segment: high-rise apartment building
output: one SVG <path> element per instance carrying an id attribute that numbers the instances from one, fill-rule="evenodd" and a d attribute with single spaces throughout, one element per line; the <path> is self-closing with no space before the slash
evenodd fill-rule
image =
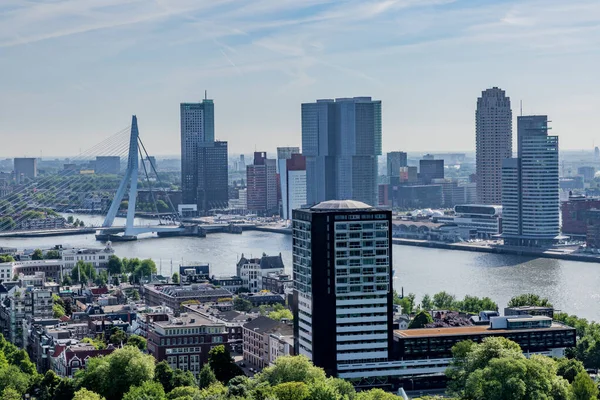
<path id="1" fill-rule="evenodd" d="M 13 162 L 14 164 L 14 169 L 15 179 L 17 183 L 23 182 L 25 178 L 33 179 L 33 178 L 37 177 L 37 158 L 14 158 Z"/>
<path id="2" fill-rule="evenodd" d="M 408 166 L 407 161 L 407 152 L 396 151 L 394 152 L 387 152 L 387 175 L 391 183 L 395 183 L 393 178 L 400 178 L 400 168 Z"/>
<path id="3" fill-rule="evenodd" d="M 502 160 L 512 157 L 512 115 L 510 98 L 505 95 L 505 91 L 495 87 L 483 91 L 477 102 L 476 117 L 476 163 L 477 191 L 479 203 L 497 205 L 501 203 L 502 197 Z"/>
<path id="4" fill-rule="evenodd" d="M 369 97 L 356 97 L 318 100 L 314 103 L 302 103 L 302 147 L 307 165 L 307 204 L 313 204 L 332 199 L 350 199 L 377 205 L 377 180 L 378 176 L 377 156 L 381 154 L 381 101 L 373 100 Z"/>
<path id="5" fill-rule="evenodd" d="M 503 236 L 505 245 L 512 245 L 538 247 L 552 245 L 560 233 L 559 214 L 558 136 L 548 136 L 548 121 L 546 115 L 518 116 L 518 158 L 511 158 L 503 161 L 502 173 Z"/>
<path id="6" fill-rule="evenodd" d="M 119 174 L 121 165 L 120 166 L 121 160 L 119 156 L 97 156 L 95 163 L 95 174 L 110 174 L 114 175 Z"/>
<path id="7" fill-rule="evenodd" d="M 374 208 L 361 202 L 348 200 L 332 200 L 320 203 L 310 208 L 293 210 L 293 272 L 294 280 L 293 301 L 295 349 L 297 353 L 307 356 L 316 366 L 324 368 L 328 374 L 348 379 L 358 372 L 363 377 L 382 368 L 390 361 L 393 349 L 393 315 L 391 211 Z"/>
<path id="8" fill-rule="evenodd" d="M 306 204 L 306 160 L 304 156 L 300 154 L 294 153 L 288 158 L 282 166 L 280 163 L 279 175 L 281 184 L 282 210 L 282 218 L 287 220 L 292 218 L 292 210 L 300 208 Z"/>
<path id="9" fill-rule="evenodd" d="M 432 180 L 437 179 L 444 179 L 444 160 L 423 159 L 419 161 L 419 177 L 422 183 L 427 184 L 431 183 Z"/>
<path id="10" fill-rule="evenodd" d="M 205 215 L 210 209 L 226 208 L 228 204 L 228 169 L 227 142 L 214 141 L 214 104 L 212 100 L 206 99 L 201 103 L 182 103 L 180 107 L 181 139 L 182 187 L 182 197 L 183 203 L 196 205 L 199 212 Z"/>
<path id="11" fill-rule="evenodd" d="M 301 153 L 299 147 L 277 147 L 277 173 L 281 173 L 280 172 L 282 168 L 285 164 L 285 160 L 287 160 L 291 158 L 293 154 L 297 154 Z"/>
<path id="12" fill-rule="evenodd" d="M 268 159 L 265 152 L 255 152 L 253 164 L 247 166 L 247 206 L 248 210 L 261 215 L 272 215 L 272 213 L 277 213 L 278 206 L 277 195 L 277 184 L 276 161 L 272 159 Z"/>

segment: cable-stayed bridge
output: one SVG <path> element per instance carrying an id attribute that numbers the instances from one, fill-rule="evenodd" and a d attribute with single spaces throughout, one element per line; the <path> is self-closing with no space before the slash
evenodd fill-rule
<path id="1" fill-rule="evenodd" d="M 182 224 L 170 198 L 169 182 L 163 183 L 156 169 L 154 158 L 149 156 L 139 134 L 137 119 L 134 115 L 130 126 L 68 161 L 56 174 L 46 170 L 39 178 L 15 176 L 17 184 L 14 190 L 0 198 L 0 233 L 25 232 L 39 230 L 70 231 L 77 230 L 77 221 L 65 220 L 58 212 L 73 212 L 77 210 L 89 213 L 106 215 L 101 226 L 95 227 L 97 240 L 135 240 L 139 234 L 156 233 L 161 236 L 197 235 L 198 226 Z M 135 217 L 142 205 L 144 210 L 159 217 L 156 224 L 139 224 Z M 126 209 L 124 226 L 116 225 L 115 219 L 123 214 L 122 209 Z"/>

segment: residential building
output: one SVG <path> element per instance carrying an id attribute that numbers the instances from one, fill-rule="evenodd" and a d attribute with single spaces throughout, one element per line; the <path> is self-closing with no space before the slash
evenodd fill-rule
<path id="1" fill-rule="evenodd" d="M 278 160 L 279 164 L 279 173 L 281 190 L 282 208 L 282 219 L 291 219 L 291 213 L 293 209 L 299 208 L 306 204 L 306 160 L 304 156 L 297 153 L 292 153 L 289 159 L 282 160 Z"/>
<path id="2" fill-rule="evenodd" d="M 337 201 L 333 200 L 320 203 L 310 208 L 293 211 L 293 272 L 294 280 L 293 303 L 295 348 L 297 353 L 305 355 L 317 366 L 323 368 L 329 375 L 340 376 L 341 372 L 374 368 L 380 363 L 389 361 L 393 347 L 392 334 L 393 322 L 392 255 L 392 211 L 374 208 L 361 202 L 349 200 Z"/>
<path id="3" fill-rule="evenodd" d="M 573 238 L 585 239 L 588 231 L 588 211 L 594 209 L 600 209 L 600 198 L 593 198 L 580 195 L 571 195 L 569 200 L 561 203 L 562 229 L 562 233 Z"/>
<path id="4" fill-rule="evenodd" d="M 15 285 L 9 292 L 6 298 L 0 305 L 0 325 L 2 333 L 7 340 L 21 348 L 25 346 L 24 337 L 27 337 L 23 331 L 23 323 L 28 317 L 44 319 L 53 317 L 52 304 L 53 306 L 52 293 L 51 289 L 27 287 L 23 288 Z"/>
<path id="5" fill-rule="evenodd" d="M 502 161 L 512 157 L 512 114 L 510 98 L 505 95 L 505 91 L 497 87 L 485 90 L 477 100 L 477 107 L 475 115 L 476 125 L 476 169 L 478 204 L 502 204 Z"/>
<path id="6" fill-rule="evenodd" d="M 268 159 L 265 152 L 254 152 L 254 163 L 247 166 L 247 210 L 262 215 L 271 215 L 277 212 L 278 203 L 277 198 L 277 183 L 276 164 L 275 160 Z"/>
<path id="7" fill-rule="evenodd" d="M 63 377 L 73 378 L 78 370 L 85 369 L 88 362 L 91 358 L 105 356 L 111 354 L 116 348 L 111 344 L 108 345 L 106 349 L 99 350 L 95 349 L 94 345 L 87 343 L 76 343 L 64 346 L 57 345 L 52 356 L 54 359 L 52 362 L 54 371 L 58 376 Z"/>
<path id="8" fill-rule="evenodd" d="M 543 247 L 552 245 L 558 239 L 560 234 L 558 156 L 558 136 L 548 136 L 549 131 L 547 116 L 543 115 L 518 117 L 518 158 L 511 158 L 503 160 L 502 175 L 503 235 L 505 245 L 511 245 L 535 247 Z"/>
<path id="9" fill-rule="evenodd" d="M 216 302 L 220 299 L 230 299 L 233 294 L 224 288 L 220 288 L 208 283 L 197 283 L 199 284 L 174 285 L 176 284 L 162 285 L 147 284 L 143 286 L 143 294 L 147 305 L 152 306 L 166 306 L 176 311 L 179 310 L 184 302 L 194 300 L 201 303 L 210 302 Z"/>
<path id="10" fill-rule="evenodd" d="M 285 294 L 287 289 L 291 289 L 293 286 L 293 281 L 290 274 L 273 272 L 270 272 L 262 276 L 262 289 L 275 293 L 281 294 Z"/>
<path id="11" fill-rule="evenodd" d="M 302 119 L 302 144 L 303 154 L 306 158 L 307 204 L 313 205 L 322 201 L 342 198 L 360 201 L 370 204 L 377 204 L 377 187 L 378 179 L 377 156 L 381 154 L 381 101 L 373 100 L 369 97 L 355 97 L 353 98 L 323 99 L 312 103 L 305 103 L 301 105 Z"/>
<path id="12" fill-rule="evenodd" d="M 288 345 L 293 333 L 293 326 L 288 322 L 280 322 L 264 316 L 260 316 L 243 325 L 243 355 L 244 361 L 250 364 L 259 370 L 272 364 L 277 357 L 284 355 L 293 355 L 293 346 Z"/>
<path id="13" fill-rule="evenodd" d="M 95 163 L 95 174 L 111 174 L 115 175 L 119 174 L 121 167 L 121 161 L 119 156 L 97 156 Z"/>
<path id="14" fill-rule="evenodd" d="M 276 256 L 268 256 L 264 253 L 261 258 L 246 258 L 242 252 L 241 257 L 236 266 L 237 276 L 241 277 L 243 282 L 243 286 L 247 288 L 250 292 L 257 292 L 263 289 L 262 285 L 263 277 L 271 273 L 284 274 L 284 265 L 282 259 L 281 253 Z"/>
<path id="15" fill-rule="evenodd" d="M 14 158 L 14 171 L 15 179 L 17 183 L 23 183 L 25 179 L 33 179 L 37 177 L 37 158 Z"/>
<path id="16" fill-rule="evenodd" d="M 196 205 L 198 213 L 205 214 L 214 209 L 228 208 L 228 167 L 227 142 L 215 141 L 214 122 L 214 105 L 213 100 L 205 99 L 200 103 L 182 103 L 180 107 L 181 139 L 182 187 L 182 200 L 185 205 Z"/>
<path id="17" fill-rule="evenodd" d="M 400 168 L 404 168 L 408 167 L 407 160 L 407 152 L 396 151 L 392 152 L 387 152 L 387 175 L 390 183 L 394 183 L 392 178 L 400 178 Z"/>
<path id="18" fill-rule="evenodd" d="M 116 253 L 109 242 L 104 248 L 85 248 L 63 249 L 61 252 L 61 257 L 65 269 L 69 271 L 76 266 L 79 261 L 91 264 L 97 269 L 107 269 L 109 258 Z"/>
<path id="19" fill-rule="evenodd" d="M 221 310 L 217 307 L 208 305 L 186 305 L 183 309 L 200 314 L 203 317 L 215 322 L 225 324 L 228 331 L 228 342 L 232 351 L 239 353 L 243 353 L 243 325 L 247 323 L 249 320 L 259 316 L 258 313 L 252 314 L 229 310 L 225 311 Z"/>
<path id="20" fill-rule="evenodd" d="M 211 348 L 217 345 L 224 345 L 228 347 L 228 330 L 224 323 L 212 321 L 196 313 L 190 312 L 185 312 L 176 317 L 166 314 L 152 314 L 148 323 L 147 342 L 148 351 L 158 362 L 166 360 L 173 369 L 179 368 L 185 371 L 191 371 L 197 379 L 203 365 L 208 361 L 208 354 Z"/>
<path id="21" fill-rule="evenodd" d="M 427 159 L 423 159 L 419 161 L 419 178 L 422 184 L 430 184 L 435 179 L 444 179 L 444 160 Z"/>

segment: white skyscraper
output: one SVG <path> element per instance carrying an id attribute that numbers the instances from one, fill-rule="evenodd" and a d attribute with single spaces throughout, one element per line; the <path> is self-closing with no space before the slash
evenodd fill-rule
<path id="1" fill-rule="evenodd" d="M 512 157 L 512 114 L 510 100 L 501 89 L 494 87 L 484 91 L 477 101 L 476 118 L 476 160 L 477 194 L 479 203 L 496 205 L 500 204 L 502 198 L 501 193 L 502 187 L 501 170 L 503 160 Z"/>
<path id="2" fill-rule="evenodd" d="M 548 121 L 545 115 L 518 117 L 518 158 L 504 160 L 502 170 L 503 235 L 505 244 L 512 245 L 537 247 L 548 246 L 554 243 L 560 232 L 559 209 L 560 204 L 559 193 L 558 136 L 548 136 Z"/>

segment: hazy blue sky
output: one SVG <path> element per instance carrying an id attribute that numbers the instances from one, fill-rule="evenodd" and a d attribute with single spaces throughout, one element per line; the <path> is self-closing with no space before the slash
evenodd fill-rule
<path id="1" fill-rule="evenodd" d="M 482 89 L 499 85 L 511 97 L 515 119 L 522 99 L 525 113 L 548 113 L 562 149 L 592 148 L 593 143 L 600 144 L 597 116 L 600 105 L 600 0 L 536 0 L 494 1 L 397 0 L 371 1 L 337 0 L 0 0 L 0 156 L 44 155 L 68 155 L 89 147 L 127 126 L 133 113 L 138 116 L 141 133 L 151 154 L 179 154 L 179 102 L 201 100 L 206 88 L 216 104 L 216 138 L 229 141 L 231 152 L 274 151 L 276 146 L 300 145 L 300 104 L 319 98 L 369 96 L 383 100 L 383 151 L 399 150 L 420 151 L 474 150 L 474 107 Z"/>

